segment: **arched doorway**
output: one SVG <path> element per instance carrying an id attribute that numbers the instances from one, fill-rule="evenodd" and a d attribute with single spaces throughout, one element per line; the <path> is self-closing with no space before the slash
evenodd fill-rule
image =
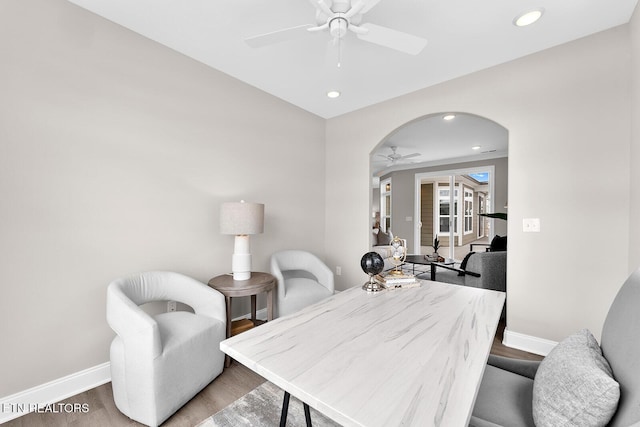
<path id="1" fill-rule="evenodd" d="M 508 181 L 508 130 L 501 125 L 486 118 L 463 112 L 442 112 L 421 117 L 398 128 L 377 145 L 371 153 L 370 169 L 372 177 L 371 198 L 372 226 L 405 238 L 409 249 L 414 253 L 420 253 L 421 248 L 428 247 L 434 236 L 447 232 L 446 240 L 452 254 L 464 254 L 455 247 L 467 245 L 480 235 L 489 238 L 495 234 L 506 235 L 507 221 L 495 220 L 482 221 L 478 217 L 478 212 L 506 212 Z M 430 176 L 434 187 L 431 191 L 432 200 L 422 203 L 425 192 L 421 190 L 419 177 Z M 481 178 L 475 179 L 473 174 L 490 170 L 489 180 L 485 183 Z M 424 209 L 431 205 L 431 221 L 425 221 Z M 450 192 L 446 189 L 450 184 L 455 190 Z M 448 201 L 444 195 L 449 195 Z"/>

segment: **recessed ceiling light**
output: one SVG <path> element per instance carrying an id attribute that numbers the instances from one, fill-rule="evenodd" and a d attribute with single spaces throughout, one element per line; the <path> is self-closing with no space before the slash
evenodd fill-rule
<path id="1" fill-rule="evenodd" d="M 470 147 L 474 150 L 478 150 L 482 147 L 480 145 L 477 145 Z"/>
<path id="2" fill-rule="evenodd" d="M 334 99 L 334 98 L 338 98 L 341 94 L 339 91 L 333 90 L 326 93 L 327 97 Z"/>
<path id="3" fill-rule="evenodd" d="M 527 11 L 520 14 L 513 19 L 513 24 L 519 27 L 522 27 L 530 25 L 536 22 L 542 16 L 544 12 L 544 8 L 539 8 Z"/>
<path id="4" fill-rule="evenodd" d="M 443 115 L 443 120 L 449 121 L 452 120 L 456 117 L 455 114 L 448 114 L 444 116 Z"/>

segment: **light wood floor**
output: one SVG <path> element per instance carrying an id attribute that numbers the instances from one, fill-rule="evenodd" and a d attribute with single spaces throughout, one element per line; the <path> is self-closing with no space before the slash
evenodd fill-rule
<path id="1" fill-rule="evenodd" d="M 501 321 L 498 327 L 492 346 L 491 353 L 500 356 L 509 357 L 519 359 L 532 360 L 539 361 L 543 359 L 543 356 L 538 355 L 515 349 L 506 346 L 502 344 L 504 331 L 505 327 L 505 323 Z"/>
<path id="2" fill-rule="evenodd" d="M 237 362 L 233 361 L 230 367 L 224 369 L 223 373 L 164 423 L 162 427 L 192 427 L 232 403 L 265 381 L 262 377 Z M 135 427 L 144 425 L 131 420 L 118 411 L 113 400 L 111 382 L 79 394 L 64 401 L 66 403 L 88 403 L 90 410 L 85 414 L 37 414 L 31 413 L 10 421 L 2 426 L 13 427 L 64 427 L 68 426 L 87 427 L 130 426 Z"/>
<path id="3" fill-rule="evenodd" d="M 231 367 L 225 369 L 221 375 L 164 423 L 162 427 L 192 427 L 228 405 L 264 382 L 264 379 L 239 363 L 232 361 Z M 3 424 L 8 427 L 25 427 L 108 426 L 143 426 L 131 420 L 119 412 L 113 401 L 111 383 L 103 385 L 79 394 L 63 401 L 67 403 L 89 404 L 89 412 L 85 414 L 29 414 Z M 540 356 L 509 348 L 502 344 L 502 337 L 505 325 L 501 323 L 493 343 L 491 353 L 503 356 L 533 360 L 542 360 Z"/>

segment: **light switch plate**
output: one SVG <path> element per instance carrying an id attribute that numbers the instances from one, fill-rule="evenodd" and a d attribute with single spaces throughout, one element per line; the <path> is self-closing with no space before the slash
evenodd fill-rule
<path id="1" fill-rule="evenodd" d="M 524 218 L 523 221 L 523 232 L 540 232 L 540 219 L 538 218 Z"/>

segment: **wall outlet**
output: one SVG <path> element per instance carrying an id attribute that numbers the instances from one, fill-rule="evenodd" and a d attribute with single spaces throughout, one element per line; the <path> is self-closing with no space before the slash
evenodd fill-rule
<path id="1" fill-rule="evenodd" d="M 341 276 L 341 266 L 336 266 L 336 274 L 337 276 Z"/>
<path id="2" fill-rule="evenodd" d="M 540 219 L 538 218 L 524 218 L 523 221 L 523 232 L 540 232 Z"/>
<path id="3" fill-rule="evenodd" d="M 176 301 L 168 301 L 167 304 L 167 311 L 170 312 L 175 312 L 177 309 L 177 305 Z"/>

